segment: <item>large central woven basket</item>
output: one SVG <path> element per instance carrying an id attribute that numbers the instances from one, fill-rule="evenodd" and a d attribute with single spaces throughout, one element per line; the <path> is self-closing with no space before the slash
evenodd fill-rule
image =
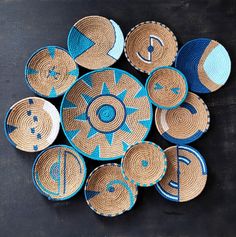
<path id="1" fill-rule="evenodd" d="M 130 145 L 145 139 L 149 131 L 152 121 L 152 108 L 143 85 L 134 77 L 126 72 L 118 69 L 106 68 L 89 73 L 81 77 L 70 89 L 64 96 L 61 106 L 61 120 L 64 132 L 71 144 L 81 153 L 90 158 L 100 160 L 107 160 L 120 158 L 123 155 Z"/>

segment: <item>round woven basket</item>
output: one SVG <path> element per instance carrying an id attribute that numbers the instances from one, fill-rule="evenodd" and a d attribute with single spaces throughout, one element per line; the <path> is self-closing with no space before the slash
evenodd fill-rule
<path id="1" fill-rule="evenodd" d="M 119 164 L 114 163 L 98 166 L 89 176 L 86 182 L 85 188 L 84 192 L 87 203 L 92 210 L 98 214 L 104 216 L 113 217 L 121 214 L 131 209 L 134 205 L 136 201 L 138 192 L 137 186 L 124 179 L 121 173 L 121 169 Z"/>
<path id="2" fill-rule="evenodd" d="M 44 97 L 49 98 L 53 98 L 62 95 L 72 84 L 76 80 L 79 75 L 79 70 L 76 64 L 69 54 L 66 50 L 60 47 L 56 46 L 48 46 L 39 49 L 31 55 L 25 67 L 25 79 L 29 88 L 37 94 Z"/>
<path id="3" fill-rule="evenodd" d="M 175 36 L 171 30 L 167 27 L 159 22 L 151 21 L 147 21 L 139 24 L 132 28 L 128 34 L 125 40 L 125 47 L 124 51 L 126 56 L 128 60 L 136 69 L 149 74 L 151 71 L 157 67 L 166 66 L 171 66 L 175 59 L 177 53 L 178 47 L 177 41 Z"/>
<path id="4" fill-rule="evenodd" d="M 67 43 L 69 52 L 74 59 L 79 65 L 84 67 L 88 69 L 97 69 L 110 66 L 116 62 L 120 57 L 123 51 L 124 45 L 124 37 L 119 25 L 115 22 L 104 17 L 98 16 L 88 16 L 81 19 L 74 24 L 69 33 Z"/>
<path id="5" fill-rule="evenodd" d="M 151 73 L 146 82 L 146 89 L 148 93 L 148 95 L 151 100 L 153 104 L 160 108 L 165 109 L 172 109 L 177 107 L 182 103 L 183 103 L 186 98 L 188 91 L 188 87 L 186 79 L 184 75 L 178 70 L 172 67 L 161 67 L 154 69 Z"/>
<path id="6" fill-rule="evenodd" d="M 183 72 L 186 77 L 188 81 L 189 87 L 191 91 L 199 93 L 209 93 L 217 90 L 225 84 L 230 74 L 231 68 L 231 61 L 228 53 L 224 47 L 219 43 L 217 41 L 205 38 L 199 38 L 190 41 L 183 45 L 178 54 L 176 60 L 175 65 L 179 70 Z"/>
<path id="7" fill-rule="evenodd" d="M 122 159 L 121 163 L 122 169 L 122 173 L 126 180 L 128 180 L 132 183 L 136 184 L 136 185 L 145 187 L 154 185 L 158 182 L 163 178 L 166 171 L 167 163 L 166 157 L 162 149 L 157 145 L 151 142 L 143 142 L 134 145 L 129 148 Z"/>
<path id="8" fill-rule="evenodd" d="M 201 193 L 205 186 L 207 179 L 207 168 L 205 160 L 197 150 L 189 146 L 173 146 L 166 149 L 165 152 L 168 162 L 167 170 L 165 175 L 163 179 L 157 184 L 156 183 L 156 188 L 161 195 L 167 199 L 171 201 L 179 202 L 183 202 L 188 201 L 196 197 Z"/>
<path id="9" fill-rule="evenodd" d="M 49 102 L 41 98 L 35 97 L 30 97 L 21 100 L 14 104 L 9 110 L 6 115 L 4 126 L 6 135 L 11 144 L 15 147 L 21 150 L 29 152 L 36 152 L 44 149 L 53 143 L 57 136 L 59 131 L 60 125 L 60 119 L 59 114 L 55 106 Z"/>
<path id="10" fill-rule="evenodd" d="M 210 118 L 209 111 L 206 105 L 202 99 L 197 95 L 193 93 L 189 92 L 185 102 L 181 104 L 178 108 L 170 110 L 166 110 L 157 108 L 155 114 L 155 120 L 156 126 L 159 132 L 164 138 L 172 143 L 181 145 L 190 143 L 196 140 L 204 134 L 208 130 L 210 122 Z"/>
<path id="11" fill-rule="evenodd" d="M 136 78 L 124 71 L 118 69 L 106 68 L 105 69 L 97 70 L 84 75 L 76 82 L 64 96 L 61 106 L 61 120 L 63 129 L 66 136 L 72 145 L 82 154 L 90 158 L 98 160 L 109 160 L 121 158 L 130 145 L 145 139 L 151 126 L 152 120 L 152 107 L 147 96 L 146 90 L 143 86 Z"/>
<path id="12" fill-rule="evenodd" d="M 48 148 L 39 154 L 35 161 L 33 165 L 32 172 L 32 176 L 35 187 L 44 195 L 50 200 L 54 200 L 57 201 L 69 199 L 73 196 L 81 189 L 86 177 L 86 166 L 83 158 L 71 147 L 64 145 L 57 145 Z"/>

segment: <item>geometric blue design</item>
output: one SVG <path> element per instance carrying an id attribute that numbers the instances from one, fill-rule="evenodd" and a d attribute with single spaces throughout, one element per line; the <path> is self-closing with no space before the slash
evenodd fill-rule
<path id="1" fill-rule="evenodd" d="M 110 145 L 112 145 L 114 133 L 106 133 L 105 135 L 106 139 Z"/>
<path id="2" fill-rule="evenodd" d="M 38 146 L 36 145 L 34 145 L 33 148 L 36 152 L 38 150 Z"/>
<path id="3" fill-rule="evenodd" d="M 28 99 L 29 104 L 34 104 L 34 103 L 33 99 L 29 98 L 31 99 Z"/>
<path id="4" fill-rule="evenodd" d="M 27 110 L 27 115 L 30 116 L 31 116 L 32 112 L 30 109 L 28 112 Z"/>
<path id="5" fill-rule="evenodd" d="M 56 91 L 54 87 L 53 86 L 50 92 L 49 97 L 56 97 L 57 95 Z"/>
<path id="6" fill-rule="evenodd" d="M 89 132 L 87 136 L 88 139 L 91 138 L 98 133 L 98 131 L 92 127 L 91 127 Z"/>
<path id="7" fill-rule="evenodd" d="M 35 128 L 30 128 L 32 134 L 36 133 L 35 132 Z"/>
<path id="8" fill-rule="evenodd" d="M 51 176 L 53 180 L 58 181 L 59 180 L 60 170 L 58 162 L 57 162 L 53 164 L 50 169 L 50 176 Z"/>
<path id="9" fill-rule="evenodd" d="M 171 91 L 175 94 L 179 94 L 180 92 L 180 88 L 178 87 L 174 88 L 172 88 Z"/>
<path id="10" fill-rule="evenodd" d="M 35 116 L 33 116 L 33 120 L 34 122 L 38 122 L 38 118 L 35 114 Z"/>
<path id="11" fill-rule="evenodd" d="M 130 145 L 127 143 L 123 141 L 122 140 L 123 150 L 125 153 L 128 149 Z"/>
<path id="12" fill-rule="evenodd" d="M 96 191 L 88 190 L 85 191 L 86 197 L 86 199 L 89 200 L 100 193 L 101 192 Z"/>
<path id="13" fill-rule="evenodd" d="M 6 129 L 8 134 L 12 133 L 16 128 L 17 130 L 17 127 L 12 125 L 7 124 Z"/>
<path id="14" fill-rule="evenodd" d="M 93 99 L 93 98 L 88 95 L 84 94 L 81 95 L 81 96 L 85 101 L 88 105 Z"/>
<path id="15" fill-rule="evenodd" d="M 128 133 L 132 133 L 132 132 L 128 126 L 126 122 L 120 127 L 120 131 L 121 130 Z"/>
<path id="16" fill-rule="evenodd" d="M 169 182 L 169 185 L 170 187 L 178 189 L 179 186 L 178 183 L 172 180 Z"/>
<path id="17" fill-rule="evenodd" d="M 67 99 L 65 98 L 63 102 L 63 109 L 68 109 L 77 108 L 77 106 L 73 103 Z"/>
<path id="18" fill-rule="evenodd" d="M 100 147 L 101 146 L 97 145 L 93 152 L 91 154 L 92 157 L 100 158 Z"/>
<path id="19" fill-rule="evenodd" d="M 34 75 L 38 73 L 38 71 L 34 69 L 30 68 L 27 68 L 27 72 L 25 72 L 29 75 Z"/>
<path id="20" fill-rule="evenodd" d="M 72 130 L 70 131 L 66 131 L 66 133 L 70 140 L 73 140 L 77 135 L 80 131 L 81 130 Z"/>
<path id="21" fill-rule="evenodd" d="M 78 77 L 79 73 L 79 72 L 78 68 L 75 69 L 67 73 L 69 74 L 69 75 Z"/>
<path id="22" fill-rule="evenodd" d="M 142 160 L 141 162 L 143 167 L 147 167 L 148 165 L 148 161 L 146 160 Z"/>
<path id="23" fill-rule="evenodd" d="M 37 135 L 37 139 L 41 139 L 41 134 L 39 132 Z"/>
<path id="24" fill-rule="evenodd" d="M 48 46 L 47 48 L 50 56 L 53 60 L 54 59 L 55 53 L 55 46 Z"/>
<path id="25" fill-rule="evenodd" d="M 191 163 L 191 159 L 190 161 L 187 157 L 180 156 L 179 155 L 178 160 L 181 161 L 187 165 L 189 165 Z"/>
<path id="26" fill-rule="evenodd" d="M 139 98 L 143 97 L 147 95 L 146 92 L 146 90 L 142 87 L 141 87 L 137 94 L 136 94 L 134 98 Z"/>
<path id="27" fill-rule="evenodd" d="M 154 90 L 159 90 L 163 88 L 164 87 L 159 84 L 160 83 L 155 83 L 154 88 Z"/>
<path id="28" fill-rule="evenodd" d="M 181 104 L 180 107 L 182 107 L 190 111 L 192 115 L 193 114 L 196 114 L 197 112 L 197 111 L 194 106 L 189 103 L 185 102 Z"/>
<path id="29" fill-rule="evenodd" d="M 150 120 L 140 120 L 139 123 L 148 129 L 150 126 Z"/>
<path id="30" fill-rule="evenodd" d="M 73 26 L 70 31 L 68 38 L 68 48 L 71 55 L 74 59 L 76 58 L 82 54 L 94 45 L 95 43 L 90 39 L 82 33 L 75 27 Z"/>
<path id="31" fill-rule="evenodd" d="M 114 75 L 115 84 L 118 84 L 122 77 L 123 73 L 119 70 L 115 70 L 115 77 Z"/>
<path id="32" fill-rule="evenodd" d="M 124 99 L 127 93 L 127 90 L 126 89 L 124 90 L 120 93 L 117 95 L 115 96 L 117 97 L 122 101 L 124 101 Z"/>
<path id="33" fill-rule="evenodd" d="M 85 113 L 83 113 L 75 117 L 75 120 L 84 121 L 88 120 L 87 119 L 87 114 Z"/>
<path id="34" fill-rule="evenodd" d="M 127 115 L 129 115 L 137 111 L 138 109 L 137 108 L 127 107 L 126 106 L 126 111 Z"/>
<path id="35" fill-rule="evenodd" d="M 92 83 L 92 79 L 90 75 L 87 76 L 87 77 L 83 79 L 83 82 L 87 84 L 91 89 L 93 85 Z"/>
<path id="36" fill-rule="evenodd" d="M 102 88 L 101 94 L 105 95 L 103 94 L 107 95 L 105 94 L 110 94 L 110 92 L 105 82 L 104 81 Z"/>

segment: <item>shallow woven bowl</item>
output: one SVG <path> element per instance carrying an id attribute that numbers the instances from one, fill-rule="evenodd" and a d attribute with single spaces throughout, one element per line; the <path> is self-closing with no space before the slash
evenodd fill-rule
<path id="1" fill-rule="evenodd" d="M 79 75 L 79 70 L 76 64 L 69 54 L 66 50 L 60 47 L 56 46 L 48 46 L 39 49 L 35 51 L 29 59 L 25 67 L 25 79 L 29 88 L 37 94 L 41 96 L 49 98 L 53 98 L 62 95 L 72 84 L 76 80 Z"/>
<path id="2" fill-rule="evenodd" d="M 147 21 L 139 24 L 132 28 L 128 34 L 125 40 L 125 47 L 124 51 L 126 56 L 128 60 L 136 69 L 149 74 L 151 71 L 157 67 L 166 66 L 171 66 L 175 59 L 178 50 L 178 46 L 175 35 L 173 33 L 169 28 L 162 24 L 158 22 L 152 21 Z"/>
<path id="3" fill-rule="evenodd" d="M 200 153 L 195 149 L 189 146 L 173 146 L 166 149 L 165 152 L 168 162 L 167 171 L 163 179 L 157 184 L 156 183 L 156 188 L 161 195 L 167 199 L 172 201 L 179 202 L 183 202 L 188 201 L 196 197 L 201 193 L 205 186 L 207 179 L 207 168 L 206 163 L 204 159 Z"/>
<path id="4" fill-rule="evenodd" d="M 86 174 L 86 166 L 83 158 L 71 147 L 64 145 L 57 145 L 48 148 L 39 154 L 35 161 L 33 165 L 32 172 L 32 176 L 35 187 L 44 195 L 50 200 L 58 201 L 68 199 L 75 195 L 81 188 L 85 180 Z"/>
<path id="5" fill-rule="evenodd" d="M 105 69 L 97 70 L 84 75 L 76 82 L 64 96 L 61 106 L 61 120 L 64 133 L 72 145 L 82 154 L 90 158 L 98 160 L 109 160 L 121 158 L 130 145 L 145 139 L 151 126 L 152 120 L 152 108 L 145 89 L 141 83 L 133 76 L 126 72 L 118 69 L 106 68 Z"/>
<path id="6" fill-rule="evenodd" d="M 217 41 L 205 38 L 198 38 L 190 41 L 183 45 L 178 54 L 176 60 L 175 65 L 178 69 L 184 73 L 188 81 L 189 87 L 191 91 L 199 93 L 209 93 L 217 90 L 223 86 L 226 82 L 230 74 L 231 68 L 231 61 L 228 53 L 224 47 L 219 43 Z"/>
<path id="7" fill-rule="evenodd" d="M 165 109 L 172 109 L 177 107 L 182 103 L 183 103 L 186 98 L 188 91 L 188 87 L 186 79 L 184 75 L 178 70 L 172 67 L 161 67 L 154 69 L 149 76 L 146 82 L 146 89 L 148 93 L 148 95 L 151 100 L 153 104 L 160 108 Z"/>
<path id="8" fill-rule="evenodd" d="M 122 166 L 122 173 L 126 180 L 128 180 L 133 183 L 139 186 L 151 186 L 155 184 L 160 181 L 163 177 L 166 171 L 167 162 L 166 157 L 162 149 L 157 145 L 151 142 L 143 142 L 134 145 L 130 147 L 123 157 L 121 162 Z"/>
<path id="9" fill-rule="evenodd" d="M 67 43 L 69 52 L 74 59 L 79 65 L 84 67 L 88 69 L 97 69 L 105 67 L 110 66 L 116 62 L 120 57 L 123 51 L 124 45 L 124 37 L 122 32 L 118 24 L 112 20 L 106 18 L 101 16 L 87 16 L 77 21 L 71 29 L 69 33 Z"/>
<path id="10" fill-rule="evenodd" d="M 119 164 L 114 163 L 98 166 L 89 176 L 86 182 L 85 189 L 84 191 L 86 200 L 89 207 L 99 215 L 111 217 L 119 215 L 131 209 L 134 205 L 136 201 L 138 192 L 137 186 L 124 179 L 121 173 L 121 169 Z"/>
<path id="11" fill-rule="evenodd" d="M 172 143 L 181 145 L 191 143 L 199 138 L 208 130 L 210 122 L 210 118 L 209 111 L 206 105 L 202 99 L 197 95 L 193 93 L 189 92 L 185 102 L 181 104 L 178 108 L 170 110 L 166 110 L 157 108 L 155 114 L 155 123 L 157 128 L 159 132 L 164 138 Z"/>
<path id="12" fill-rule="evenodd" d="M 11 144 L 15 147 L 21 150 L 29 152 L 36 152 L 44 149 L 53 143 L 57 136 L 59 131 L 60 125 L 60 119 L 59 114 L 55 106 L 49 102 L 41 98 L 37 97 L 30 97 L 21 100 L 14 104 L 9 110 L 6 115 L 4 126 L 6 135 Z"/>

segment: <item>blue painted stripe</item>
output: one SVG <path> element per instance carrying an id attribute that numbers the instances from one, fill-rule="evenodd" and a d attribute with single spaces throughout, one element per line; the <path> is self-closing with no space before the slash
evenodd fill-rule
<path id="1" fill-rule="evenodd" d="M 173 188 L 178 189 L 179 186 L 178 183 L 171 180 L 169 183 L 169 186 Z"/>
<path id="2" fill-rule="evenodd" d="M 179 155 L 178 160 L 183 162 L 187 165 L 189 165 L 191 163 L 191 159 L 190 161 L 187 157 L 181 156 L 180 157 Z"/>
<path id="3" fill-rule="evenodd" d="M 194 106 L 186 102 L 183 103 L 179 106 L 185 108 L 191 112 L 191 114 L 196 114 L 197 112 L 197 110 L 193 107 Z"/>
<path id="4" fill-rule="evenodd" d="M 165 198 L 171 201 L 179 202 L 178 201 L 178 197 L 167 192 L 161 187 L 159 183 L 158 182 L 155 186 L 158 192 Z"/>

